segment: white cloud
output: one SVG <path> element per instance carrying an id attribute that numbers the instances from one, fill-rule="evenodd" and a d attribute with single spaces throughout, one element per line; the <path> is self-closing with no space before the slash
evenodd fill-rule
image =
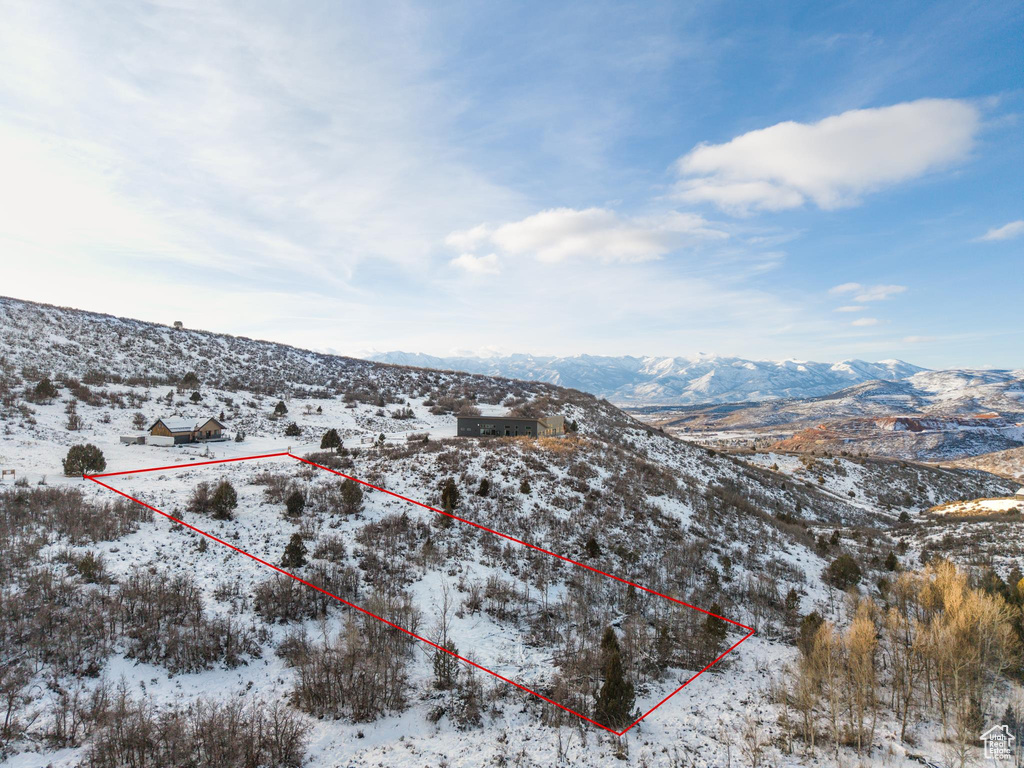
<path id="1" fill-rule="evenodd" d="M 1024 234 L 1024 220 L 1017 220 L 1008 223 L 1000 227 L 990 229 L 983 235 L 976 239 L 980 241 L 998 241 L 1012 239 Z"/>
<path id="2" fill-rule="evenodd" d="M 830 294 L 840 294 L 853 292 L 861 290 L 862 286 L 860 283 L 850 282 L 837 285 L 828 290 Z"/>
<path id="3" fill-rule="evenodd" d="M 829 293 L 835 295 L 853 294 L 853 301 L 864 303 L 868 302 L 885 300 L 906 291 L 906 286 L 896 285 L 878 285 L 868 286 L 857 283 L 851 282 L 838 285 L 830 289 Z M 842 307 L 836 311 L 857 311 L 853 307 Z"/>
<path id="4" fill-rule="evenodd" d="M 700 215 L 675 212 L 653 216 L 625 218 L 610 209 L 596 208 L 581 209 L 561 208 L 545 210 L 520 220 L 503 224 L 492 229 L 484 225 L 449 234 L 445 239 L 446 244 L 457 247 L 471 245 L 479 247 L 485 243 L 514 256 L 532 255 L 541 262 L 556 263 L 573 259 L 585 259 L 608 263 L 626 263 L 653 260 L 681 247 L 703 240 L 721 240 L 729 237 L 726 233 L 713 227 Z"/>
<path id="5" fill-rule="evenodd" d="M 105 15 L 40 1 L 9 9 L 0 28 L 0 220 L 0 242 L 7 257 L 28 260 L 36 253 L 34 281 L 58 280 L 68 262 L 90 259 L 98 272 L 130 268 L 138 275 L 140 292 L 155 293 L 164 277 L 133 263 L 187 266 L 197 283 L 206 277 L 194 267 L 231 273 L 248 288 L 273 274 L 321 290 L 345 290 L 362 263 L 383 261 L 420 275 L 430 267 L 433 246 L 461 221 L 483 221 L 497 210 L 524 211 L 519 194 L 495 185 L 456 152 L 451 105 L 456 98 L 442 87 L 430 64 L 433 55 L 394 31 L 394 19 L 370 6 L 344 11 L 345 23 L 312 23 L 322 12 L 240 8 L 204 3 L 129 5 Z"/>
<path id="6" fill-rule="evenodd" d="M 481 224 L 468 230 L 452 232 L 444 240 L 445 244 L 455 249 L 465 251 L 472 251 L 488 240 L 491 234 L 491 228 L 484 224 Z"/>
<path id="7" fill-rule="evenodd" d="M 464 253 L 459 256 L 452 259 L 449 263 L 453 266 L 475 275 L 496 274 L 500 272 L 500 268 L 497 255 L 493 253 L 482 256 L 475 256 L 469 253 Z"/>
<path id="8" fill-rule="evenodd" d="M 912 336 L 907 336 L 902 339 L 903 342 L 912 344 L 923 343 L 934 341 L 937 338 L 933 336 L 928 336 L 910 335 Z"/>
<path id="9" fill-rule="evenodd" d="M 700 144 L 676 162 L 676 167 L 683 179 L 676 188 L 677 197 L 690 202 L 710 202 L 727 211 L 741 215 L 754 210 L 779 210 L 799 207 L 809 200 L 825 210 L 857 203 L 862 195 L 924 174 L 966 157 L 980 123 L 978 110 L 963 100 L 924 99 L 881 108 L 853 110 L 810 124 L 788 121 L 741 135 L 723 144 Z"/>
<path id="10" fill-rule="evenodd" d="M 864 317 L 854 320 L 851 324 L 852 326 L 859 327 L 872 326 L 878 324 L 879 320 L 877 318 L 869 317 Z"/>
<path id="11" fill-rule="evenodd" d="M 846 313 L 863 311 L 865 308 L 864 306 L 850 305 L 840 306 L 833 311 L 840 312 L 844 312 Z"/>
<path id="12" fill-rule="evenodd" d="M 678 197 L 690 203 L 711 203 L 723 210 L 741 215 L 754 208 L 762 210 L 775 211 L 798 207 L 804 203 L 804 197 L 800 192 L 765 181 L 730 181 L 720 178 L 706 177 L 681 181 L 676 188 Z"/>

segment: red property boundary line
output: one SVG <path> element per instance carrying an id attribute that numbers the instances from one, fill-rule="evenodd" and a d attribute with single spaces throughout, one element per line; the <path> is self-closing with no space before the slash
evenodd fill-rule
<path id="1" fill-rule="evenodd" d="M 444 652 L 465 663 L 584 720 L 608 732 L 621 737 L 753 635 L 754 629 L 733 620 L 643 586 L 477 523 L 432 507 L 416 500 L 326 467 L 288 452 L 268 454 L 89 475 L 83 477 L 168 519 L 208 538 L 271 569 L 324 594 L 425 644 Z M 460 655 L 332 593 L 219 538 L 107 484 L 97 479 L 151 472 L 172 470 L 276 457 L 288 457 L 452 519 L 593 572 L 680 605 L 719 619 L 746 631 L 745 635 L 624 729 L 617 731 Z"/>

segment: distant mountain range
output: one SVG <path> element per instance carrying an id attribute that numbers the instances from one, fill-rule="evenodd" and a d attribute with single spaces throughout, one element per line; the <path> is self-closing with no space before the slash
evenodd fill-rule
<path id="1" fill-rule="evenodd" d="M 1004 452 L 990 463 L 974 465 L 1012 477 L 1018 476 L 1010 467 L 1022 454 L 1011 451 L 1024 444 L 1024 370 L 949 370 L 920 372 L 904 380 L 864 382 L 824 396 L 759 403 L 640 407 L 633 410 L 636 416 L 679 436 L 722 441 L 727 445 L 768 447 L 784 451 L 850 453 L 923 460 L 946 460 Z"/>
<path id="2" fill-rule="evenodd" d="M 692 405 L 816 397 L 869 381 L 901 381 L 927 369 L 898 360 L 871 362 L 852 360 L 830 363 L 791 360 L 779 361 L 759 361 L 713 355 L 689 357 L 578 356 L 562 357 L 517 354 L 500 357 L 438 357 L 417 353 L 389 352 L 369 357 L 373 361 L 547 382 L 588 392 L 618 404 L 633 405 Z"/>

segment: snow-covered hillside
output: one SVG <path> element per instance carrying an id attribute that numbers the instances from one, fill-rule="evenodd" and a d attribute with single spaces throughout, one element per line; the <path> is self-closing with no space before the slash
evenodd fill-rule
<path id="1" fill-rule="evenodd" d="M 682 405 L 741 402 L 812 397 L 831 393 L 858 383 L 875 380 L 894 381 L 904 379 L 925 369 L 897 360 L 890 360 L 874 363 L 857 360 L 828 363 L 790 360 L 782 361 L 751 360 L 713 355 L 701 355 L 693 357 L 616 357 L 581 355 L 569 357 L 538 356 L 523 354 L 495 357 L 440 357 L 404 352 L 387 352 L 370 357 L 375 361 L 445 370 L 455 370 L 535 381 L 543 381 L 588 392 L 620 404 L 651 404 Z"/>
<path id="2" fill-rule="evenodd" d="M 842 594 L 821 574 L 844 555 L 859 563 L 863 594 L 875 597 L 893 562 L 910 567 L 957 530 L 920 514 L 926 507 L 963 498 L 1004 495 L 1016 486 L 986 473 L 865 460 L 806 462 L 787 456 L 734 457 L 686 443 L 634 420 L 592 396 L 554 386 L 345 360 L 266 343 L 6 300 L 0 301 L 0 466 L 17 471 L 0 490 L 0 704 L 15 713 L 0 739 L 4 767 L 159 765 L 162 758 L 117 758 L 154 747 L 157 729 L 180 746 L 195 737 L 190 722 L 211 742 L 244 730 L 254 765 L 359 766 L 723 765 L 746 751 L 781 765 L 804 764 L 803 755 L 784 745 L 777 688 L 805 616 L 814 613 L 842 624 L 849 617 Z M 434 652 L 206 538 L 60 469 L 71 446 L 86 443 L 101 449 L 109 472 L 175 464 L 186 468 L 110 478 L 108 484 L 275 565 L 304 550 L 286 569 L 441 643 L 447 637 L 459 654 L 595 718 L 608 677 L 608 632 L 616 641 L 622 673 L 634 688 L 629 716 L 648 711 L 743 635 L 735 627 L 380 492 L 355 493 L 339 477 L 285 457 L 207 466 L 204 461 L 287 451 L 485 526 L 751 626 L 756 634 L 619 739 L 466 664 L 447 670 Z M 495 414 L 511 408 L 563 414 L 577 429 L 564 439 L 455 439 L 455 412 L 465 407 Z M 229 441 L 169 448 L 119 442 L 161 416 L 221 417 Z M 940 754 L 935 714 L 922 708 L 910 747 L 884 712 L 872 760 L 909 767 L 911 753 Z M 197 488 L 227 480 L 238 498 L 224 514 Z M 851 745 L 817 755 L 828 766 L 852 762 Z M 338 451 L 321 450 L 321 438 L 334 428 L 344 442 Z"/>

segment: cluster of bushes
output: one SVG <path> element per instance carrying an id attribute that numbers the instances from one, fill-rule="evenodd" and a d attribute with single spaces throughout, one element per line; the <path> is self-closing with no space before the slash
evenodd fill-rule
<path id="1" fill-rule="evenodd" d="M 233 667 L 261 654 L 255 633 L 231 617 L 211 617 L 204 609 L 197 586 L 187 577 L 171 577 L 135 571 L 124 584 L 116 585 L 105 575 L 101 559 L 93 557 L 60 558 L 69 562 L 30 566 L 0 592 L 0 704 L 8 703 L 6 732 L 18 731 L 17 704 L 28 702 L 22 689 L 33 671 L 45 670 L 56 678 L 98 676 L 111 653 L 119 649 L 131 658 L 162 665 L 173 673 L 210 669 L 217 662 Z M 96 585 L 85 586 L 84 570 Z"/>
<path id="2" fill-rule="evenodd" d="M 193 512 L 210 515 L 214 520 L 231 520 L 233 510 L 237 508 L 238 500 L 237 492 L 229 481 L 221 480 L 216 485 L 206 482 L 199 483 L 194 489 L 188 504 L 188 509 Z"/>
<path id="3" fill-rule="evenodd" d="M 201 592 L 191 576 L 149 572 L 137 569 L 112 595 L 110 619 L 114 629 L 127 640 L 126 655 L 143 662 L 160 664 L 173 673 L 194 672 L 210 668 L 215 661 L 231 668 L 246 663 L 247 658 L 259 658 L 261 651 L 255 632 L 230 616 L 209 616 L 205 610 Z"/>
<path id="4" fill-rule="evenodd" d="M 256 586 L 254 593 L 253 608 L 268 623 L 281 623 L 299 621 L 325 616 L 330 610 L 342 607 L 340 603 L 332 597 L 282 574 L 277 574 Z M 355 602 L 359 595 L 360 575 L 353 567 L 334 562 L 318 562 L 306 566 L 301 574 L 304 580 L 340 598 Z"/>
<path id="5" fill-rule="evenodd" d="M 193 768 L 298 768 L 303 765 L 308 727 L 298 715 L 279 702 L 269 703 L 259 700 L 232 699 L 221 701 L 201 697 L 191 701 L 185 706 L 156 707 L 148 698 L 133 699 L 125 688 L 120 688 L 97 718 L 97 731 L 82 763 L 83 768 L 162 768 L 166 766 L 189 766 Z"/>
<path id="6" fill-rule="evenodd" d="M 318 717 L 345 717 L 357 722 L 370 722 L 389 712 L 400 711 L 407 705 L 410 689 L 407 667 L 413 655 L 414 638 L 367 615 L 359 614 L 349 617 L 344 627 L 335 635 L 322 642 L 311 642 L 304 633 L 292 636 L 280 651 L 296 672 L 296 683 L 292 693 L 293 703 L 302 710 Z M 365 608 L 378 616 L 383 616 L 412 632 L 417 632 L 420 620 L 419 613 L 405 593 L 374 593 L 367 601 Z"/>
<path id="7" fill-rule="evenodd" d="M 8 567 L 0 568 L 0 586 L 6 579 L 14 576 L 36 556 L 40 547 L 59 538 L 72 545 L 85 545 L 114 540 L 137 530 L 140 524 L 152 520 L 152 512 L 143 506 L 121 499 L 99 504 L 87 500 L 82 492 L 76 488 L 37 486 L 33 488 L 19 487 L 0 491 L 0 560 Z"/>

